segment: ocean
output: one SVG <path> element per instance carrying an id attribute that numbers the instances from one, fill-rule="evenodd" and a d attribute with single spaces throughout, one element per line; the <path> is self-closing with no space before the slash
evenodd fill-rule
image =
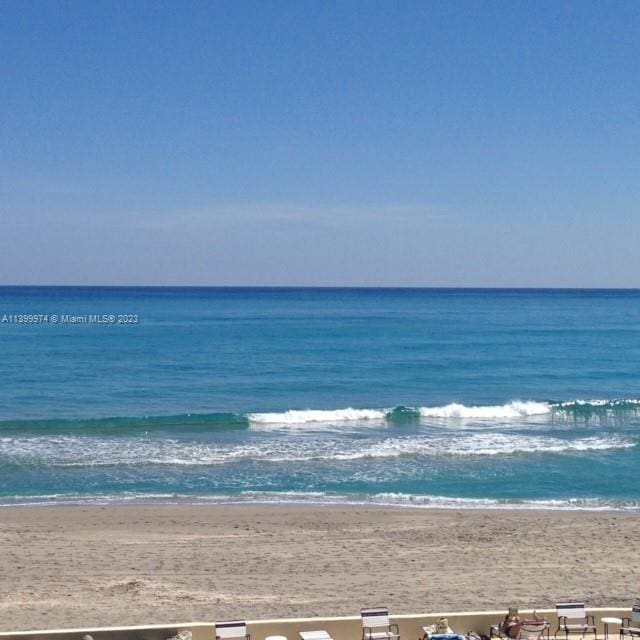
<path id="1" fill-rule="evenodd" d="M 640 290 L 385 289 L 0 287 L 0 504 L 291 502 L 415 505 L 420 507 L 618 509 L 640 509 Z"/>

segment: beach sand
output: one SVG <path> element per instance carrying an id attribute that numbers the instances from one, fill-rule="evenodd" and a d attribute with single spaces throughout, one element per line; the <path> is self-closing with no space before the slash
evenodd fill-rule
<path id="1" fill-rule="evenodd" d="M 221 506 L 0 507 L 0 630 L 205 621 L 237 617 L 246 619 L 325 615 L 357 615 L 361 606 L 386 605 L 395 613 L 501 609 L 512 603 L 525 607 L 550 608 L 562 597 L 585 599 L 592 606 L 628 606 L 637 595 L 640 581 L 640 516 L 634 514 L 585 512 L 445 510 L 398 508 L 225 505 Z"/>

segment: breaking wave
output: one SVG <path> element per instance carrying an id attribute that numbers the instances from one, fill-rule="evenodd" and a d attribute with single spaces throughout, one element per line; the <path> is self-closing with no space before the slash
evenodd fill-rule
<path id="1" fill-rule="evenodd" d="M 371 409 L 361 409 L 348 408 L 339 410 L 291 410 L 280 413 L 258 413 L 248 414 L 248 420 L 252 423 L 269 425 L 270 424 L 291 425 L 311 423 L 319 422 L 324 423 L 369 420 L 382 420 L 386 419 L 390 412 L 389 410 Z"/>
<path id="2" fill-rule="evenodd" d="M 308 427 L 312 430 L 328 425 L 338 428 L 351 425 L 366 426 L 387 426 L 436 421 L 488 421 L 505 422 L 532 419 L 540 420 L 547 416 L 578 420 L 629 414 L 640 414 L 640 399 L 587 400 L 575 399 L 567 401 L 530 401 L 515 400 L 499 405 L 468 405 L 457 403 L 442 405 L 409 407 L 402 405 L 390 408 L 294 409 L 278 412 L 230 413 L 191 413 L 162 416 L 146 416 L 69 419 L 0 420 L 0 435 L 105 435 L 122 436 L 148 434 L 213 433 L 234 430 L 261 430 Z"/>
<path id="3" fill-rule="evenodd" d="M 503 405 L 491 406 L 467 406 L 460 404 L 453 403 L 442 407 L 420 407 L 419 412 L 422 417 L 455 418 L 473 418 L 480 419 L 503 418 L 515 418 L 547 414 L 551 412 L 552 406 L 548 403 L 528 401 L 528 402 L 514 401 Z"/>

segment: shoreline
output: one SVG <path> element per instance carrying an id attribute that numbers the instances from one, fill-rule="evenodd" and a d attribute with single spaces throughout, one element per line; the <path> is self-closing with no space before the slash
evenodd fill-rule
<path id="1" fill-rule="evenodd" d="M 499 506 L 468 507 L 459 505 L 445 506 L 429 506 L 406 504 L 394 504 L 363 502 L 312 502 L 284 501 L 274 502 L 264 501 L 196 503 L 192 502 L 137 502 L 127 503 L 110 502 L 106 503 L 66 502 L 26 503 L 0 503 L 0 512 L 13 509 L 19 510 L 60 509 L 94 509 L 161 508 L 192 508 L 196 509 L 241 508 L 277 508 L 303 509 L 308 508 L 322 510 L 342 509 L 346 510 L 359 509 L 412 511 L 434 513 L 449 513 L 453 512 L 474 513 L 492 512 L 497 516 L 512 513 L 553 514 L 605 514 L 635 517 L 640 517 L 640 507 L 572 507 L 556 506 L 552 507 L 507 505 Z"/>
<path id="2" fill-rule="evenodd" d="M 204 507 L 244 506 L 251 507 L 272 506 L 276 507 L 353 508 L 410 509 L 428 511 L 475 511 L 522 512 L 617 513 L 640 514 L 640 501 L 617 502 L 601 498 L 540 499 L 510 501 L 491 498 L 475 498 L 436 496 L 418 496 L 398 494 L 397 498 L 389 500 L 375 499 L 377 494 L 363 499 L 342 495 L 333 496 L 329 494 L 322 496 L 297 492 L 249 492 L 263 495 L 263 497 L 247 497 L 225 494 L 192 495 L 184 494 L 154 494 L 128 495 L 124 494 L 79 496 L 71 495 L 67 498 L 58 495 L 28 496 L 17 496 L 13 502 L 10 497 L 0 498 L 0 510 L 9 508 L 112 507 L 130 506 L 135 507 Z"/>
<path id="3" fill-rule="evenodd" d="M 484 509 L 418 509 L 394 506 L 279 505 L 275 504 L 153 505 L 130 504 L 114 506 L 60 505 L 35 508 L 7 507 L 0 510 L 0 617 L 5 628 L 22 629 L 148 624 L 165 611 L 167 621 L 243 618 L 254 619 L 354 615 L 362 607 L 383 604 L 395 612 L 500 610 L 515 602 L 522 608 L 546 609 L 565 598 L 586 600 L 591 607 L 628 607 L 636 595 L 632 586 L 640 581 L 638 513 L 614 512 Z"/>
<path id="4" fill-rule="evenodd" d="M 345 511 L 393 511 L 402 512 L 407 511 L 428 514 L 450 514 L 458 512 L 462 515 L 467 514 L 506 516 L 520 514 L 526 517 L 526 514 L 542 516 L 564 515 L 605 516 L 616 516 L 640 519 L 640 509 L 588 508 L 536 507 L 514 508 L 510 505 L 500 506 L 465 507 L 461 506 L 451 507 L 399 504 L 340 502 L 278 502 L 241 501 L 237 502 L 206 502 L 198 503 L 184 502 L 167 503 L 163 502 L 153 503 L 128 502 L 120 503 L 42 503 L 8 504 L 0 503 L 0 507 L 6 511 L 36 510 L 75 510 L 79 509 L 96 510 L 144 509 L 155 510 L 187 510 L 191 509 L 234 510 L 274 510 Z"/>

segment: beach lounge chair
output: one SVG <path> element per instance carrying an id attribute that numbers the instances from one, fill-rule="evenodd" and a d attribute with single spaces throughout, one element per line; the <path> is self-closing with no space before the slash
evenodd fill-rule
<path id="1" fill-rule="evenodd" d="M 593 615 L 587 615 L 584 602 L 566 602 L 556 604 L 558 620 L 558 627 L 554 635 L 556 639 L 559 632 L 564 632 L 566 640 L 568 640 L 570 634 L 581 634 L 583 639 L 587 633 L 593 633 L 594 639 L 596 639 L 596 628 Z"/>
<path id="2" fill-rule="evenodd" d="M 235 639 L 250 640 L 251 637 L 246 628 L 246 621 L 233 620 L 231 621 L 223 621 L 215 623 L 215 630 L 216 640 L 231 640 Z"/>
<path id="3" fill-rule="evenodd" d="M 550 625 L 548 621 L 544 620 L 526 619 L 522 619 L 520 630 L 517 637 L 518 640 L 539 640 L 549 636 L 549 629 Z M 502 630 L 503 622 L 499 622 L 490 626 L 490 638 L 498 638 L 511 640 L 515 640 Z"/>
<path id="4" fill-rule="evenodd" d="M 383 607 L 367 608 L 361 610 L 362 624 L 362 640 L 396 640 L 400 638 L 398 625 L 390 623 L 388 609 Z"/>
<path id="5" fill-rule="evenodd" d="M 623 640 L 623 636 L 640 637 L 640 602 L 633 605 L 631 616 L 622 618 L 622 624 L 620 628 L 620 639 Z"/>

